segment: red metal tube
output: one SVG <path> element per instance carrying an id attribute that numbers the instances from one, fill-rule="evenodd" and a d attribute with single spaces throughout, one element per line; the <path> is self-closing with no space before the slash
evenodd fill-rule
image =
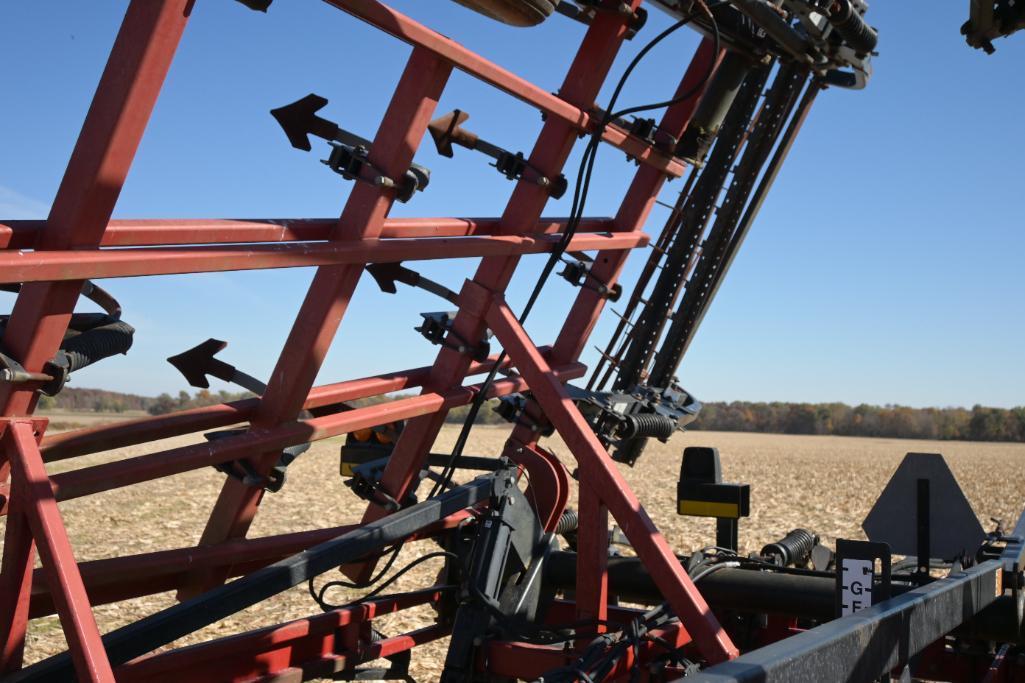
<path id="1" fill-rule="evenodd" d="M 122 249 L 15 252 L 0 252 L 0 282 L 42 282 L 207 272 L 319 266 L 357 265 L 403 261 L 528 254 L 550 252 L 559 242 L 562 236 L 554 234 L 539 236 L 490 236 L 457 238 L 367 239 L 350 242 L 300 243 L 235 246 L 171 247 L 149 247 Z M 626 250 L 646 245 L 649 237 L 643 234 L 590 233 L 574 235 L 568 249 L 575 251 L 604 250 Z"/>
<path id="2" fill-rule="evenodd" d="M 37 445 L 35 427 L 30 420 L 9 422 L 5 436 L 5 451 L 12 466 L 12 481 L 19 504 L 24 506 L 25 516 L 37 545 L 43 570 L 50 586 L 54 588 L 52 593 L 79 681 L 115 681 L 75 558 Z"/>
<path id="3" fill-rule="evenodd" d="M 337 224 L 337 219 L 306 219 L 267 218 L 263 219 L 167 219 L 113 220 L 109 222 L 100 243 L 101 247 L 234 243 L 265 243 L 327 240 Z M 380 234 L 381 238 L 412 238 L 476 236 L 496 234 L 501 227 L 499 218 L 387 218 Z M 0 249 L 34 249 L 40 232 L 47 222 L 43 220 L 14 220 L 0 223 Z M 579 232 L 612 232 L 613 221 L 609 218 L 585 218 L 580 222 Z M 565 218 L 542 218 L 531 232 L 536 234 L 559 233 L 566 222 Z"/>
<path id="4" fill-rule="evenodd" d="M 133 0 L 128 8 L 39 240 L 43 248 L 66 249 L 99 244 L 186 24 L 193 0 Z M 61 585 L 61 617 L 80 680 L 113 680 L 75 565 L 38 450 L 32 451 L 43 479 L 29 489 L 10 491 L 18 499 L 31 490 L 37 499 L 15 501 L 14 530 L 9 525 L 5 549 L 0 575 L 0 639 L 4 657 L 0 670 L 8 671 L 20 668 L 34 550 L 25 530 L 26 520 L 40 538 L 44 564 L 53 575 L 53 586 Z M 31 372 L 38 372 L 59 348 L 81 290 L 81 283 L 69 282 L 26 285 L 19 293 L 4 336 L 5 351 Z M 35 385 L 0 384 L 0 405 L 4 416 L 31 414 L 38 398 Z M 0 482 L 7 479 L 11 463 L 0 453 Z"/>
<path id="5" fill-rule="evenodd" d="M 24 643 L 29 615 L 29 596 L 32 586 L 35 551 L 34 541 L 23 509 L 28 501 L 18 498 L 8 504 L 2 563 L 0 570 L 0 673 L 10 673 L 22 667 Z M 9 499 L 9 488 L 4 498 Z"/>

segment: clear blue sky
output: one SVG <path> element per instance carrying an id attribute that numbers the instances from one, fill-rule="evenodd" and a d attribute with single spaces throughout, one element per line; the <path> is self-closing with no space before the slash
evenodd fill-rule
<path id="1" fill-rule="evenodd" d="M 681 382 L 703 400 L 773 400 L 1005 406 L 1025 404 L 1025 284 L 1022 188 L 1025 34 L 998 41 L 995 56 L 968 49 L 958 32 L 969 2 L 875 2 L 869 16 L 881 33 L 874 78 L 865 92 L 831 90 L 821 95 L 794 151 L 681 368 Z M 267 111 L 315 91 L 331 100 L 324 113 L 349 129 L 371 138 L 410 49 L 317 0 L 278 0 L 264 16 L 228 0 L 199 0 L 116 211 L 116 217 L 327 217 L 339 214 L 350 185 L 320 164 L 325 145 L 310 155 L 291 148 Z M 46 216 L 127 2 L 42 1 L 5 3 L 0 11 L 0 219 Z M 75 375 L 73 383 L 153 395 L 185 386 L 164 358 L 212 336 L 230 342 L 223 358 L 260 377 L 268 376 L 312 274 L 309 269 L 105 281 L 138 331 L 133 351 Z M 432 296 L 408 291 L 389 298 L 365 278 L 318 380 L 324 382 L 430 363 L 436 351 L 413 331 L 420 311 L 443 309 Z M 556 90 L 584 27 L 558 16 L 532 30 L 506 28 L 443 0 L 392 0 L 392 5 L 551 91 Z M 428 142 L 416 157 L 433 171 L 431 187 L 392 215 L 498 215 L 513 188 L 479 157 L 458 152 L 454 160 L 441 159 Z M 439 108 L 469 110 L 474 131 L 509 148 L 528 150 L 542 122 L 536 112 L 456 71 Z M 665 99 L 697 43 L 696 33 L 681 30 L 651 54 L 624 91 L 623 105 Z M 598 159 L 587 215 L 612 215 L 633 172 L 620 153 L 606 148 Z M 574 290 L 556 278 L 527 326 L 539 342 L 552 339 Z M 422 265 L 422 272 L 456 287 L 473 270 L 473 262 Z M 622 56 L 613 74 L 669 20 L 657 12 Z M 541 263 L 536 257 L 514 286 L 513 304 L 521 305 Z M 656 207 L 647 230 L 657 233 L 667 212 Z M 567 199 L 549 204 L 549 216 L 568 213 Z M 604 344 L 612 321 L 608 315 L 593 341 Z M 628 286 L 644 256 L 636 253 L 625 276 Z M 681 183 L 668 184 L 662 198 L 671 202 Z"/>

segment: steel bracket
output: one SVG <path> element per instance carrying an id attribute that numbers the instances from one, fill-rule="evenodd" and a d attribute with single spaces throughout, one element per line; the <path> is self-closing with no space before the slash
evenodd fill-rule
<path id="1" fill-rule="evenodd" d="M 474 345 L 456 333 L 452 328 L 456 312 L 429 312 L 420 314 L 425 320 L 420 326 L 415 328 L 422 336 L 433 344 L 453 349 L 462 354 L 469 354 L 472 359 L 482 362 L 487 359 L 490 353 L 490 344 L 485 338 Z"/>

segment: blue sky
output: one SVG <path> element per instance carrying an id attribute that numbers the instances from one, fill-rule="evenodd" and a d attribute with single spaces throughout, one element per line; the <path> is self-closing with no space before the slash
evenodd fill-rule
<path id="1" fill-rule="evenodd" d="M 881 33 L 874 77 L 865 92 L 830 90 L 820 96 L 783 172 L 680 369 L 681 383 L 703 400 L 772 400 L 1006 406 L 1023 404 L 1025 329 L 1025 232 L 1019 203 L 1025 143 L 1018 124 L 1025 97 L 1021 82 L 1025 35 L 999 41 L 993 57 L 968 48 L 958 33 L 968 2 L 874 2 L 869 17 Z M 323 115 L 372 138 L 410 48 L 317 0 L 277 0 L 265 16 L 228 0 L 199 0 L 117 208 L 116 218 L 338 216 L 350 186 L 319 163 L 326 145 L 307 154 L 291 148 L 267 111 L 315 91 L 331 100 Z M 5 2 L 0 12 L 0 82 L 5 104 L 0 110 L 0 218 L 45 218 L 127 2 Z M 259 377 L 269 375 L 313 272 L 305 269 L 148 278 L 105 282 L 138 330 L 133 351 L 77 374 L 73 384 L 149 394 L 179 390 L 185 383 L 163 359 L 212 336 L 230 342 L 222 358 Z M 443 308 L 432 296 L 406 290 L 398 297 L 384 295 L 365 277 L 318 381 L 326 382 L 430 363 L 436 351 L 413 331 L 421 312 Z M 584 27 L 558 16 L 530 31 L 502 26 L 443 0 L 392 0 L 392 5 L 552 92 L 557 89 Z M 428 141 L 416 158 L 434 172 L 429 190 L 392 212 L 398 216 L 498 215 L 513 188 L 479 157 L 458 151 L 454 160 L 439 158 Z M 542 123 L 536 111 L 456 71 L 438 109 L 470 111 L 472 130 L 508 148 L 528 150 Z M 657 48 L 635 73 L 619 101 L 624 105 L 666 99 L 697 43 L 697 34 L 683 29 Z M 619 152 L 602 150 L 586 214 L 612 216 L 634 170 Z M 552 340 L 575 290 L 556 278 L 527 326 L 538 342 Z M 456 289 L 476 264 L 465 261 L 415 266 Z M 669 21 L 656 11 L 639 38 L 628 45 L 613 71 L 617 77 L 631 55 Z M 542 263 L 536 256 L 517 278 L 509 299 L 520 307 Z M 608 315 L 592 341 L 604 345 L 613 320 Z M 656 207 L 647 229 L 658 232 L 667 212 Z M 624 277 L 628 288 L 644 256 L 636 253 Z M 566 215 L 568 199 L 549 203 L 548 215 Z M 661 198 L 672 202 L 680 181 L 668 184 Z"/>

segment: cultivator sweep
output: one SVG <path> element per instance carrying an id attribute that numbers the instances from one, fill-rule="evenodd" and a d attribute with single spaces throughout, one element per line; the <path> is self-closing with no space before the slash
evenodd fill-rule
<path id="1" fill-rule="evenodd" d="M 833 552 L 800 528 L 748 558 L 737 554 L 739 521 L 751 508 L 748 485 L 724 483 L 716 450 L 688 447 L 681 461 L 677 512 L 717 519 L 716 546 L 678 558 L 640 504 L 613 461 L 634 464 L 650 438 L 665 440 L 696 418 L 701 403 L 676 383 L 676 370 L 818 94 L 828 87 L 863 88 L 876 40 L 861 0 L 658 0 L 675 23 L 641 49 L 604 109 L 594 104 L 625 40 L 644 40 L 647 13 L 640 0 L 458 0 L 494 18 L 523 26 L 570 18 L 587 26 L 559 92 L 551 94 L 375 0 L 325 1 L 413 48 L 373 140 L 345 130 L 318 113 L 328 101 L 315 93 L 272 111 L 294 148 L 324 151 L 326 166 L 354 184 L 339 219 L 110 220 L 115 203 L 189 17 L 193 0 L 132 0 L 47 220 L 0 224 L 0 280 L 19 295 L 2 328 L 2 502 L 6 525 L 0 584 L 0 672 L 11 681 L 409 679 L 410 652 L 423 643 L 451 636 L 441 680 L 875 680 L 892 674 L 958 680 L 1025 680 L 1020 658 L 1025 524 L 985 535 L 941 459 L 911 455 L 877 504 L 883 519 L 904 518 L 909 524 L 866 525 L 870 541 L 841 541 Z M 251 399 L 55 434 L 33 413 L 40 394 L 57 394 L 71 372 L 130 349 L 134 331 L 97 278 L 315 266 L 317 271 L 274 370 L 266 384 L 216 357 L 226 344 L 212 339 L 168 360 L 196 387 L 215 377 L 252 391 Z M 58 503 L 212 466 L 224 483 L 197 546 L 76 563 Z M 432 365 L 319 386 L 313 384 L 365 268 L 386 293 L 415 286 L 441 297 L 450 311 L 424 313 L 419 333 L 439 350 Z M 311 442 L 344 435 L 340 469 L 364 514 L 359 524 L 250 539 L 247 533 L 267 491 L 288 495 L 287 467 Z M 508 204 L 497 218 L 389 218 L 391 206 L 429 190 L 431 171 L 413 160 L 427 134 L 443 156 L 481 152 L 514 185 Z M 539 109 L 545 121 L 530 153 L 506 149 L 467 130 L 467 113 L 435 111 L 453 68 Z M 369 595 L 337 607 L 311 589 L 322 614 L 173 650 L 169 643 L 338 567 Z M 580 357 L 605 304 L 623 294 L 618 278 L 631 249 L 650 246 L 643 229 L 665 181 L 690 174 L 586 388 L 568 383 L 586 375 Z M 662 63 L 665 101 L 633 108 L 617 102 L 623 83 L 647 49 L 687 24 L 704 38 L 685 70 Z M 638 167 L 614 218 L 586 217 L 584 210 L 596 149 L 605 143 L 625 153 Z M 558 264 L 577 295 L 553 344 L 538 347 L 522 325 Z M 400 548 L 415 542 L 446 565 L 434 585 L 384 596 L 385 577 Z M 177 604 L 101 636 L 91 606 L 176 590 Z M 48 463 L 200 431 L 207 441 L 48 475 Z M 490 399 L 512 425 L 503 451 L 489 456 L 462 453 L 474 418 Z M 23 667 L 29 620 L 57 613 L 69 651 Z M 524 311 L 513 312 L 504 296 L 522 256 L 544 254 L 547 265 Z M 416 273 L 412 261 L 479 257 L 478 269 L 455 290 Z M 421 605 L 436 609 L 434 624 L 394 636 L 376 631 L 373 619 Z M 451 453 L 430 452 L 449 410 L 470 405 L 470 414 Z M 538 441 L 557 432 L 576 463 L 573 473 Z M 547 200 L 573 192 L 569 218 L 544 218 Z M 578 172 L 564 168 L 579 137 L 587 146 Z M 81 294 L 102 306 L 103 314 L 74 313 Z M 241 0 L 273 21 L 272 0 Z M 376 404 L 356 401 L 416 389 L 421 392 Z M 611 541 L 631 546 L 628 556 L 609 552 Z M 459 470 L 482 473 L 456 484 Z M 579 509 L 566 507 L 575 487 Z M 637 115 L 661 110 L 659 121 Z"/>

